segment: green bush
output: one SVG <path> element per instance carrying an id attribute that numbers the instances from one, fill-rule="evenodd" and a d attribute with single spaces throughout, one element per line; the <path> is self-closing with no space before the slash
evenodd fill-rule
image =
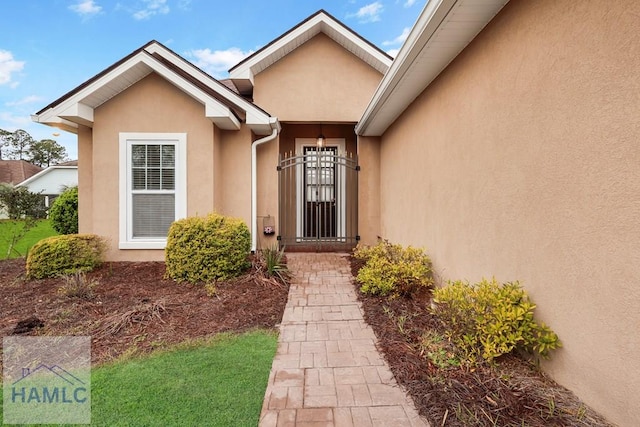
<path id="1" fill-rule="evenodd" d="M 179 282 L 187 281 L 191 283 L 224 280 L 237 276 L 250 266 L 248 258 L 251 243 L 249 230 L 247 226 L 242 220 L 223 216 L 218 214 L 211 214 L 205 217 L 192 217 L 176 221 L 170 227 L 165 251 L 166 271 L 167 276 Z"/>
<path id="2" fill-rule="evenodd" d="M 420 288 L 430 286 L 433 282 L 430 258 L 421 249 L 410 247 L 404 248 L 400 245 L 393 245 L 385 240 L 372 247 L 358 246 L 354 251 L 355 258 L 365 261 L 364 265 L 357 274 L 356 281 L 361 285 L 360 289 L 364 293 L 379 295 L 397 294 L 405 296 L 409 296 Z"/>
<path id="3" fill-rule="evenodd" d="M 78 233 L 78 187 L 72 187 L 67 189 L 58 197 L 54 201 L 50 209 L 49 214 L 52 226 L 59 234 L 73 234 Z"/>
<path id="4" fill-rule="evenodd" d="M 90 271 L 101 264 L 106 246 L 104 240 L 98 236 L 89 234 L 73 234 L 69 235 L 52 236 L 38 241 L 30 250 L 27 259 L 26 268 L 28 277 L 37 279 L 65 275 L 81 271 Z"/>
<path id="5" fill-rule="evenodd" d="M 25 219 L 41 219 L 46 217 L 46 209 L 44 203 L 44 199 L 42 195 L 38 193 L 32 193 L 25 187 L 16 187 L 10 184 L 0 183 L 0 211 L 4 210 L 4 212 L 10 220 Z"/>
<path id="6" fill-rule="evenodd" d="M 534 310 L 536 306 L 532 303 L 518 282 L 500 284 L 494 279 L 490 281 L 484 279 L 475 285 L 460 281 L 452 282 L 442 288 L 434 290 L 434 313 L 448 325 L 447 335 L 461 352 L 461 356 L 471 364 L 477 363 L 481 358 L 491 362 L 497 357 L 517 349 L 547 357 L 550 350 L 557 348 L 561 345 L 557 335 L 543 323 L 538 324 L 534 320 Z"/>

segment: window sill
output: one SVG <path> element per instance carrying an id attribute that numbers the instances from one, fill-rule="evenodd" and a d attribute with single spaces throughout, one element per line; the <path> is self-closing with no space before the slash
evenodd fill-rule
<path id="1" fill-rule="evenodd" d="M 166 240 L 165 239 L 161 240 L 157 240 L 137 241 L 123 241 L 119 242 L 119 249 L 127 250 L 146 249 L 153 249 L 164 250 L 166 246 Z"/>

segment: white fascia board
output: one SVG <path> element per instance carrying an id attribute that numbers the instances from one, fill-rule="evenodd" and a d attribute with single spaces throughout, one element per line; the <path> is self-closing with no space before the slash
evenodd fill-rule
<path id="1" fill-rule="evenodd" d="M 80 102 L 96 91 L 118 78 L 129 69 L 141 63 L 146 65 L 152 71 L 156 72 L 175 86 L 197 100 L 205 106 L 207 117 L 223 125 L 225 129 L 239 129 L 240 125 L 237 119 L 233 114 L 230 109 L 183 78 L 168 69 L 149 54 L 145 52 L 140 52 L 91 84 L 57 106 L 36 117 L 38 122 L 45 123 L 50 123 L 57 118 L 65 120 L 69 122 L 92 127 L 93 123 L 93 108 Z"/>
<path id="2" fill-rule="evenodd" d="M 16 183 L 16 187 L 25 186 L 35 181 L 43 176 L 48 174 L 56 169 L 76 169 L 77 171 L 78 166 L 65 166 L 53 165 L 44 169 L 36 174 L 17 184 Z"/>
<path id="3" fill-rule="evenodd" d="M 218 128 L 226 130 L 239 130 L 241 126 L 240 122 L 228 107 L 224 106 L 218 102 L 209 102 L 205 104 L 205 116 L 211 120 Z"/>
<path id="4" fill-rule="evenodd" d="M 368 129 L 397 85 L 412 65 L 416 56 L 440 25 L 443 17 L 443 11 L 447 11 L 444 16 L 458 0 L 431 0 L 426 5 L 410 32 L 388 71 L 383 77 L 361 119 L 356 126 L 356 134 L 368 136 L 379 136 L 379 132 L 368 133 Z M 423 44 L 417 44 L 422 40 Z M 384 125 L 385 130 L 388 125 Z"/>
<path id="5" fill-rule="evenodd" d="M 34 114 L 30 116 L 33 122 L 43 124 L 49 126 L 72 133 L 77 135 L 78 126 L 77 124 L 61 118 L 57 117 L 51 117 L 47 118 L 43 117 L 51 110 L 48 110 L 39 116 Z"/>
<path id="6" fill-rule="evenodd" d="M 326 20 L 322 23 L 329 26 L 343 37 L 351 41 L 368 56 L 371 58 L 371 62 L 378 63 L 377 66 L 372 65 L 374 68 L 382 73 L 386 72 L 390 66 L 393 60 L 383 53 L 355 35 L 350 31 L 341 25 L 338 24 L 331 20 Z"/>
<path id="7" fill-rule="evenodd" d="M 328 27 L 356 45 L 365 55 L 370 57 L 375 62 L 379 62 L 378 67 L 373 67 L 382 72 L 386 71 L 391 64 L 392 60 L 384 54 L 323 13 L 315 16 L 290 33 L 285 35 L 270 46 L 258 53 L 247 61 L 232 69 L 229 74 L 232 80 L 250 80 L 253 86 L 255 69 L 263 69 L 260 65 L 263 61 L 267 61 L 270 56 L 282 49 L 286 49 L 291 43 L 296 47 L 300 44 L 296 41 L 310 32 L 310 38 L 322 32 L 338 43 L 340 42 L 334 39 L 329 32 L 323 29 L 323 25 Z"/>
<path id="8" fill-rule="evenodd" d="M 177 56 L 163 46 L 157 43 L 153 43 L 145 48 L 148 53 L 152 54 L 156 53 L 182 70 L 195 78 L 239 108 L 245 111 L 247 115 L 262 116 L 263 120 L 267 120 L 270 116 L 257 108 L 251 103 L 232 91 L 222 84 L 192 64 Z M 250 76 L 251 82 L 253 85 L 253 75 Z"/>
<path id="9" fill-rule="evenodd" d="M 256 114 L 251 111 L 247 111 L 246 122 L 247 126 L 257 135 L 268 135 L 275 129 L 280 133 L 281 127 L 278 117 L 273 116 L 269 116 L 264 113 Z"/>
<path id="10" fill-rule="evenodd" d="M 77 102 L 69 106 L 66 110 L 62 111 L 58 114 L 58 117 L 75 123 L 80 124 L 91 127 L 93 125 L 94 117 L 94 109 L 81 102 Z"/>
<path id="11" fill-rule="evenodd" d="M 407 75 L 413 71 L 419 74 L 423 82 L 422 89 L 423 91 L 493 18 L 509 0 L 483 0 L 479 3 L 475 0 L 431 0 L 426 5 L 399 52 L 396 58 L 378 86 L 361 119 L 356 126 L 356 134 L 367 136 L 380 136 L 402 112 L 421 92 L 416 90 L 410 94 L 404 93 L 399 95 L 401 84 Z M 487 12 L 476 24 L 473 36 L 469 38 L 468 34 L 455 41 L 455 48 L 440 51 L 445 52 L 437 57 L 438 66 L 434 67 L 433 61 L 427 65 L 431 70 L 413 70 L 414 62 L 424 49 L 428 49 L 434 35 L 448 24 L 448 15 L 457 6 L 477 2 L 477 7 L 481 8 Z M 460 32 L 469 33 L 468 25 L 460 28 Z"/>

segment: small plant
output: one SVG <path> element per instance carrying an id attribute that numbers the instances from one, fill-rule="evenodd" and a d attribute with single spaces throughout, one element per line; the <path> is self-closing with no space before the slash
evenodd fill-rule
<path id="1" fill-rule="evenodd" d="M 386 241 L 382 241 L 375 246 L 369 247 L 359 245 L 354 251 L 354 258 L 365 261 L 364 265 L 359 271 L 355 280 L 361 285 L 360 289 L 363 293 L 377 295 L 398 294 L 404 296 L 410 296 L 420 288 L 431 286 L 433 282 L 430 258 L 421 249 L 410 247 L 404 248 L 400 245 L 393 245 Z"/>
<path id="2" fill-rule="evenodd" d="M 419 343 L 421 355 L 425 357 L 435 366 L 440 369 L 447 369 L 460 366 L 460 361 L 456 356 L 454 350 L 441 334 L 431 330 L 426 330 L 422 335 Z"/>
<path id="3" fill-rule="evenodd" d="M 233 278 L 245 271 L 250 265 L 248 258 L 250 250 L 250 234 L 247 226 L 242 220 L 223 216 L 218 214 L 211 214 L 205 217 L 192 217 L 176 221 L 170 226 L 165 252 L 166 276 L 177 281 L 193 283 L 202 282 L 206 283 Z"/>
<path id="4" fill-rule="evenodd" d="M 64 275 L 81 271 L 90 271 L 101 264 L 106 246 L 104 240 L 98 236 L 89 234 L 73 234 L 48 237 L 37 242 L 30 250 L 27 258 L 26 267 L 27 277 L 39 279 Z"/>
<path id="5" fill-rule="evenodd" d="M 462 358 L 473 365 L 482 359 L 491 362 L 497 357 L 517 349 L 547 357 L 550 351 L 561 346 L 557 335 L 543 323 L 538 324 L 533 318 L 533 313 L 536 306 L 530 301 L 526 293 L 517 282 L 500 284 L 494 279 L 490 281 L 484 280 L 474 285 L 459 281 L 453 282 L 442 288 L 434 290 L 434 313 L 448 325 L 447 335 L 462 354 Z"/>
<path id="6" fill-rule="evenodd" d="M 284 247 L 280 249 L 275 246 L 261 250 L 261 257 L 264 263 L 266 273 L 270 277 L 275 278 L 285 284 L 290 277 L 290 272 L 284 260 Z"/>
<path id="7" fill-rule="evenodd" d="M 78 190 L 77 186 L 68 188 L 59 196 L 54 201 L 50 209 L 49 215 L 52 226 L 59 234 L 73 234 L 78 233 Z"/>
<path id="8" fill-rule="evenodd" d="M 207 295 L 207 296 L 211 297 L 215 296 L 217 291 L 217 287 L 215 282 L 209 282 L 204 285 L 205 291 Z"/>
<path id="9" fill-rule="evenodd" d="M 66 296 L 89 300 L 94 298 L 95 295 L 94 290 L 98 283 L 97 279 L 88 278 L 83 271 L 77 271 L 77 272 L 67 275 L 62 276 L 63 284 L 58 290 L 58 292 Z"/>

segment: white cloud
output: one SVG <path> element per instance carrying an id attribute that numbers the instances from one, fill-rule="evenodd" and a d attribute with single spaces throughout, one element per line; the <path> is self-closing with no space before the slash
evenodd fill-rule
<path id="1" fill-rule="evenodd" d="M 254 52 L 252 50 L 245 52 L 238 48 L 233 47 L 225 50 L 218 50 L 212 51 L 208 48 L 204 49 L 198 49 L 187 52 L 186 56 L 194 59 L 194 64 L 215 77 L 220 78 L 226 77 L 226 71 Z"/>
<path id="2" fill-rule="evenodd" d="M 382 42 L 383 47 L 384 46 L 388 46 L 401 45 L 405 41 L 409 34 L 411 29 L 410 27 L 405 27 L 402 33 L 398 36 L 392 40 Z"/>
<path id="3" fill-rule="evenodd" d="M 18 72 L 19 72 L 23 69 L 25 62 L 21 61 L 16 61 L 13 57 L 13 55 L 10 51 L 0 50 L 0 85 L 8 84 L 12 87 L 17 86 L 17 82 L 12 82 L 12 74 Z"/>
<path id="4" fill-rule="evenodd" d="M 12 113 L 4 111 L 0 111 L 0 128 L 6 130 L 13 132 L 17 129 L 21 128 L 23 129 L 33 123 L 31 120 L 29 115 L 16 115 Z"/>
<path id="5" fill-rule="evenodd" d="M 168 14 L 170 10 L 169 6 L 166 4 L 166 0 L 143 0 L 144 6 L 143 8 L 133 13 L 133 17 L 137 20 L 142 20 L 147 19 L 155 15 L 162 14 Z"/>
<path id="6" fill-rule="evenodd" d="M 404 7 L 408 8 L 414 5 L 416 1 L 417 0 L 408 0 L 404 3 Z"/>
<path id="7" fill-rule="evenodd" d="M 20 106 L 34 103 L 43 101 L 45 99 L 43 98 L 35 95 L 31 95 L 16 101 L 6 102 L 5 105 L 11 107 Z"/>
<path id="8" fill-rule="evenodd" d="M 97 14 L 101 12 L 102 7 L 98 5 L 92 0 L 82 0 L 77 3 L 69 6 L 69 9 L 84 17 L 89 17 Z"/>
<path id="9" fill-rule="evenodd" d="M 375 2 L 362 7 L 355 13 L 346 15 L 349 18 L 354 17 L 358 18 L 360 23 L 364 23 L 375 22 L 380 21 L 380 15 L 384 9 L 382 4 L 379 0 Z"/>
<path id="10" fill-rule="evenodd" d="M 178 0 L 177 6 L 179 9 L 186 10 L 190 10 L 190 8 L 191 0 Z"/>
<path id="11" fill-rule="evenodd" d="M 399 49 L 395 48 L 397 49 L 391 49 L 386 51 L 387 54 L 393 58 L 395 58 L 397 55 L 399 51 Z"/>

